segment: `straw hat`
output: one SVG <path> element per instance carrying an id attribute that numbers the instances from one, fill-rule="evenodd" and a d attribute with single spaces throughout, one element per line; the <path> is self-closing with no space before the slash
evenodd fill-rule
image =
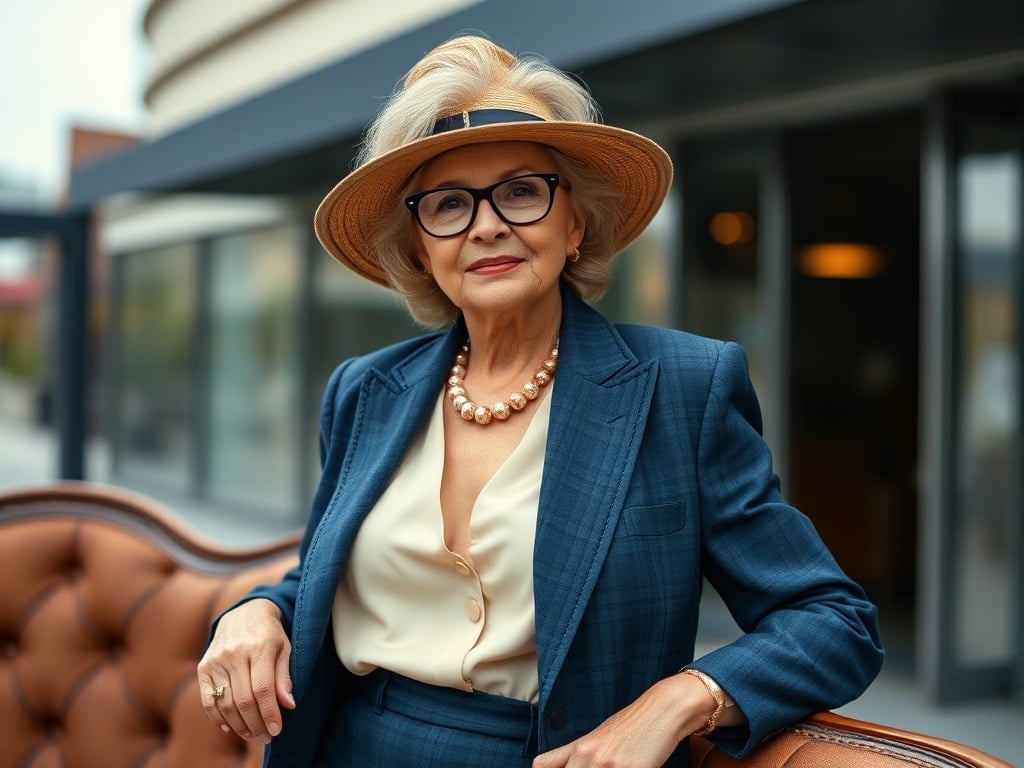
<path id="1" fill-rule="evenodd" d="M 621 222 L 612 238 L 614 253 L 620 252 L 644 230 L 664 201 L 672 180 L 672 163 L 666 152 L 652 140 L 630 131 L 596 123 L 554 120 L 548 107 L 532 95 L 498 81 L 474 101 L 440 115 L 430 135 L 412 141 L 376 157 L 348 174 L 325 196 L 314 216 L 314 229 L 321 243 L 334 258 L 365 278 L 389 287 L 389 279 L 374 255 L 371 237 L 382 220 L 403 205 L 400 194 L 420 165 L 444 152 L 471 144 L 506 141 L 527 141 L 546 145 L 593 168 L 608 184 L 617 189 L 622 208 Z"/>

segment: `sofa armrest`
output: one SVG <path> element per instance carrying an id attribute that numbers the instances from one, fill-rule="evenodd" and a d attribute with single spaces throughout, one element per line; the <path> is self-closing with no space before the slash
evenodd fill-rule
<path id="1" fill-rule="evenodd" d="M 690 741 L 691 768 L 847 768 L 1014 768 L 1010 764 L 979 750 L 955 742 L 851 718 L 829 712 L 821 712 L 785 729 L 766 742 L 744 759 L 736 760 L 717 749 L 706 739 L 692 736 Z"/>
<path id="2" fill-rule="evenodd" d="M 174 518 L 171 513 L 148 499 L 109 487 L 63 483 L 0 495 L 0 696 L 0 766 L 62 766 L 78 768 L 160 765 L 176 768 L 259 766 L 263 747 L 221 732 L 210 722 L 201 708 L 196 671 L 212 619 L 258 584 L 275 582 L 297 562 L 299 534 L 263 547 L 230 549 L 211 543 Z"/>

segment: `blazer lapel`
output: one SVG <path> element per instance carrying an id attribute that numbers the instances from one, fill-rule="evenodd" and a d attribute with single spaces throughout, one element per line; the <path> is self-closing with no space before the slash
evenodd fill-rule
<path id="1" fill-rule="evenodd" d="M 561 334 L 559 366 L 555 382 L 534 553 L 534 576 L 538 667 L 541 701 L 545 701 L 563 664 L 603 564 L 619 518 L 645 426 L 657 374 L 657 362 L 640 364 L 610 323 L 566 291 Z"/>
<path id="2" fill-rule="evenodd" d="M 457 347 L 464 340 L 465 330 L 458 325 L 434 344 L 421 350 L 389 371 L 372 370 L 365 376 L 359 395 L 350 442 L 334 493 L 312 538 L 305 562 L 318 564 L 315 569 L 305 568 L 296 601 L 293 657 L 297 695 L 306 682 L 302 672 L 311 670 L 324 638 L 338 581 L 344 570 L 359 527 L 399 466 L 419 428 L 426 422 L 439 394 Z"/>

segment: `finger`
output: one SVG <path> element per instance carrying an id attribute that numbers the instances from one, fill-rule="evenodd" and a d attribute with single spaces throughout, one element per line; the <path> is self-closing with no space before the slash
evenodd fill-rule
<path id="1" fill-rule="evenodd" d="M 245 738 L 254 738 L 265 744 L 269 742 L 271 738 L 266 726 L 254 686 L 262 686 L 267 689 L 263 692 L 264 698 L 268 693 L 273 700 L 273 691 L 260 682 L 266 676 L 261 676 L 257 668 L 249 667 L 248 669 L 240 670 L 232 676 L 231 703 L 245 726 L 249 736 L 239 733 Z M 223 712 L 223 705 L 225 700 L 221 698 L 220 703 Z M 276 701 L 273 705 L 276 711 Z"/>
<path id="2" fill-rule="evenodd" d="M 278 700 L 281 705 L 289 709 L 294 709 L 296 705 L 293 694 L 293 687 L 289 669 L 290 653 L 290 645 L 286 644 L 282 649 L 278 656 L 276 663 L 276 678 L 275 689 L 277 693 Z"/>
<path id="3" fill-rule="evenodd" d="M 533 768 L 562 768 L 567 765 L 568 761 L 571 756 L 573 748 L 572 742 L 570 743 L 541 754 L 536 757 L 532 764 Z"/>
<path id="4" fill-rule="evenodd" d="M 213 693 L 217 687 L 209 673 L 199 672 L 198 677 L 201 701 L 203 708 L 211 722 L 218 727 L 227 732 L 232 731 L 216 704 L 217 700 Z"/>
<path id="5" fill-rule="evenodd" d="M 268 662 L 262 663 L 257 662 L 251 666 L 251 687 L 254 698 L 254 706 L 259 719 L 258 725 L 253 725 L 253 732 L 261 741 L 268 742 L 270 737 L 276 736 L 281 732 L 282 724 L 282 718 L 278 703 L 276 676 L 277 672 L 276 667 Z M 248 722 L 250 717 L 246 716 Z"/>
<path id="6" fill-rule="evenodd" d="M 215 705 L 223 718 L 230 728 L 243 739 L 250 740 L 253 736 L 251 729 L 242 716 L 235 703 L 235 691 L 232 683 L 227 683 L 214 687 L 214 693 L 221 691 L 222 695 L 214 697 Z"/>

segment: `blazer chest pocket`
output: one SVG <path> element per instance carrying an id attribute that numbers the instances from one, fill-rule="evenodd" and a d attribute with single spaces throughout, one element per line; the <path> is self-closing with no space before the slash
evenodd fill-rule
<path id="1" fill-rule="evenodd" d="M 623 509 L 623 531 L 626 536 L 661 536 L 670 534 L 680 531 L 685 528 L 686 518 L 686 505 L 683 500 L 664 504 L 627 507 Z"/>

